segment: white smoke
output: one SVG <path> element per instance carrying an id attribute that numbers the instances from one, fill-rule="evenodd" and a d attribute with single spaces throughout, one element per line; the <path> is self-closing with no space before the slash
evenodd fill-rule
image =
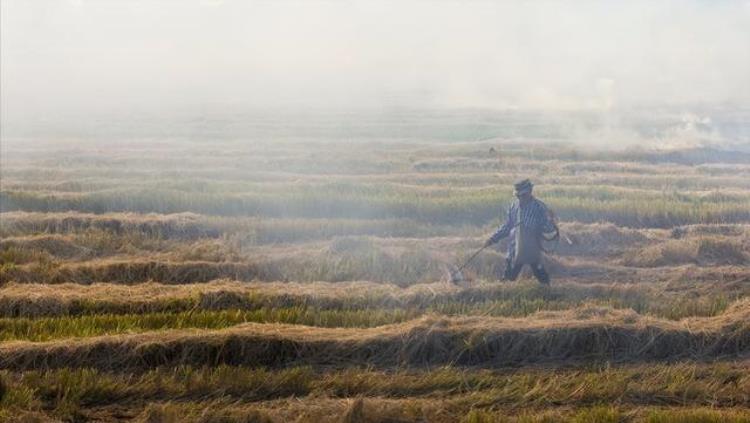
<path id="1" fill-rule="evenodd" d="M 666 149 L 707 148 L 727 147 L 726 141 L 715 127 L 713 127 L 711 118 L 707 116 L 700 116 L 696 114 L 687 112 L 681 116 L 680 122 L 670 127 L 661 135 L 656 140 L 656 145 L 661 148 Z"/>
<path id="2" fill-rule="evenodd" d="M 596 128 L 587 123 L 564 122 L 578 138 L 618 144 L 655 141 L 663 145 L 714 143 L 721 125 L 680 122 L 666 133 L 642 137 L 622 118 L 633 110 L 661 106 L 705 116 L 690 105 L 750 105 L 750 17 L 748 2 L 685 0 L 563 1 L 354 0 L 350 1 L 116 0 L 109 1 L 1 0 L 0 5 L 0 96 L 2 125 L 51 117 L 87 123 L 94 117 L 103 121 L 146 113 L 163 120 L 173 115 L 235 114 L 247 110 L 292 109 L 350 111 L 354 110 L 483 108 L 497 110 L 581 111 L 598 114 Z"/>

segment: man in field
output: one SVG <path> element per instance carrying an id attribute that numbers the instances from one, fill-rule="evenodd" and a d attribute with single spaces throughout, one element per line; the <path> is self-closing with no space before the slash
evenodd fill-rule
<path id="1" fill-rule="evenodd" d="M 510 205 L 506 221 L 495 234 L 486 241 L 485 246 L 491 245 L 510 235 L 504 279 L 512 281 L 518 277 L 524 265 L 529 265 L 538 281 L 543 284 L 550 284 L 550 278 L 542 263 L 542 244 L 543 234 L 557 231 L 556 225 L 549 210 L 543 202 L 535 198 L 532 194 L 533 185 L 530 180 L 526 179 L 514 184 L 516 200 Z"/>

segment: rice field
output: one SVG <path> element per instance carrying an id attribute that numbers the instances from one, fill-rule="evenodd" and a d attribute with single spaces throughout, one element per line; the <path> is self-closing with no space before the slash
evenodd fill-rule
<path id="1" fill-rule="evenodd" d="M 556 143 L 491 139 L 466 142 L 456 139 L 286 139 L 251 142 L 230 139 L 96 142 L 84 139 L 62 142 L 8 139 L 3 141 L 0 196 L 0 421 L 45 422 L 129 421 L 138 422 L 650 422 L 750 422 L 750 159 L 692 151 L 600 150 Z M 543 287 L 525 272 L 517 282 L 502 282 L 505 243 L 484 251 L 465 270 L 463 283 L 450 283 L 450 269 L 479 248 L 504 219 L 514 182 L 525 176 L 536 182 L 535 194 L 555 211 L 561 222 L 562 240 L 548 246 L 546 263 L 554 282 Z"/>

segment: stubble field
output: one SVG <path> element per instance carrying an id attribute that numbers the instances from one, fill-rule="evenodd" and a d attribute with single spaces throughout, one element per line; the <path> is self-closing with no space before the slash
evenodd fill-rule
<path id="1" fill-rule="evenodd" d="M 126 141 L 117 142 L 7 143 L 3 146 L 0 203 L 0 418 L 8 421 L 273 422 L 496 422 L 750 422 L 750 164 L 747 158 L 697 158 L 693 152 L 606 151 L 527 142 L 289 141 Z M 501 282 L 505 244 L 482 253 L 464 273 L 468 280 L 460 285 L 449 284 L 448 268 L 472 254 L 501 223 L 515 179 L 531 177 L 537 185 L 535 194 L 558 213 L 564 238 L 546 259 L 554 281 L 545 288 L 524 273 L 518 282 Z"/>

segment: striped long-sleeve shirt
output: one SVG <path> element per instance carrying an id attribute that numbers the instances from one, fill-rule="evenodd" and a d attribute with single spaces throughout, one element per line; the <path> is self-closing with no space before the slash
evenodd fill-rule
<path id="1" fill-rule="evenodd" d="M 514 233 L 516 227 L 522 224 L 525 228 L 529 228 L 543 232 L 552 232 L 556 229 L 549 217 L 547 206 L 541 201 L 533 197 L 528 203 L 521 206 L 518 200 L 513 201 L 509 208 L 506 221 L 490 238 L 493 244 Z M 509 247 L 509 252 L 513 252 L 514 246 L 512 241 Z M 520 218 L 520 222 L 516 221 Z"/>

